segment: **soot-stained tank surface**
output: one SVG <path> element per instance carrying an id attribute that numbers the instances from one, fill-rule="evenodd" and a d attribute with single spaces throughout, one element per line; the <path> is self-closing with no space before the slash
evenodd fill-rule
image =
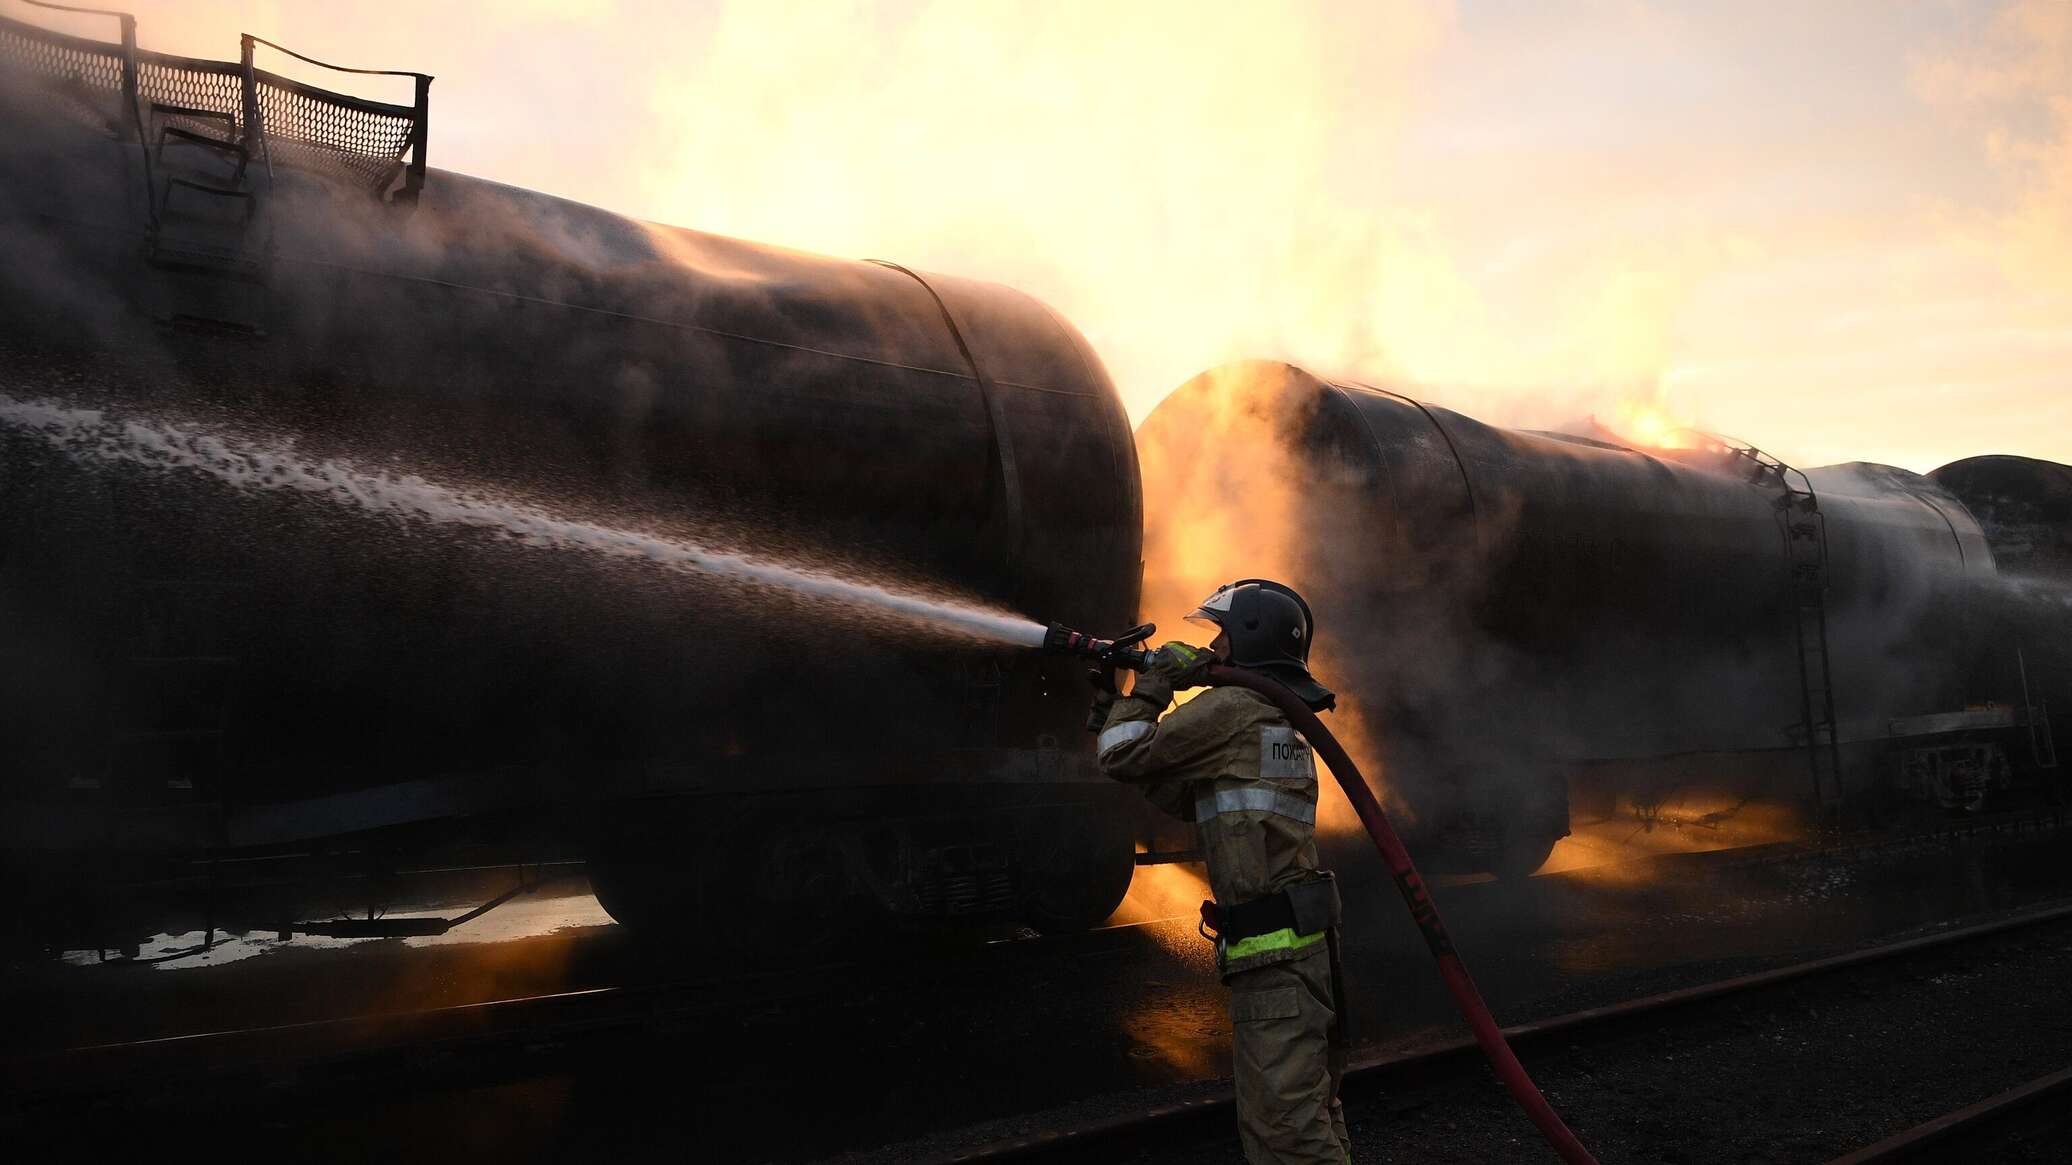
<path id="1" fill-rule="evenodd" d="M 2040 459 L 2006 455 L 1985 455 L 1959 460 L 1932 471 L 1930 476 L 1961 499 L 1981 524 L 2002 573 L 2001 582 L 1992 590 L 1990 633 L 2007 645 L 1988 665 L 1997 685 L 2036 713 L 2050 734 L 2038 744 L 2049 751 L 2060 741 L 2072 740 L 2072 466 Z"/>
<path id="2" fill-rule="evenodd" d="M 1309 598 L 1318 614 L 1317 671 L 1342 694 L 1341 730 L 1366 747 L 1390 799 L 1437 866 L 1529 872 L 1569 828 L 1570 803 L 1663 797 L 1649 782 L 1711 781 L 1729 798 L 1810 796 L 1796 602 L 1786 520 L 1809 520 L 1776 471 L 1723 442 L 1699 438 L 1685 449 L 1642 449 L 1591 437 L 1498 428 L 1392 390 L 1331 381 L 1283 363 L 1251 362 L 1218 367 L 1179 387 L 1138 430 L 1146 503 L 1146 616 L 1169 617 L 1218 582 L 1248 574 L 1286 578 Z M 1870 753 L 1893 717 L 1965 706 L 1962 619 L 1972 587 L 1993 575 L 1992 552 L 1966 508 L 1929 478 L 1884 466 L 1848 465 L 1812 470 L 1793 486 L 1815 496 L 1825 535 L 1824 613 L 1843 775 L 1851 782 L 1873 779 Z"/>
<path id="3" fill-rule="evenodd" d="M 2040 459 L 2003 455 L 1990 455 L 1962 459 L 1932 471 L 1929 476 L 1962 500 L 1981 524 L 2002 570 L 2005 574 L 2072 580 L 2072 467 Z"/>
<path id="4" fill-rule="evenodd" d="M 680 230 L 434 168 L 409 200 L 306 164 L 286 148 L 208 181 L 245 192 L 184 224 L 166 186 L 188 141 L 147 95 L 136 123 L 88 82 L 9 67 L 0 90 L 0 406 L 0 602 L 7 641 L 6 845 L 17 858 L 107 868 L 106 854 L 275 851 L 341 835 L 405 828 L 411 852 L 434 824 L 506 816 L 588 849 L 608 904 L 627 918 L 659 918 L 712 898 L 876 905 L 918 917 L 1015 909 L 1056 926 L 1096 921 L 1122 896 L 1131 865 L 1118 795 L 1089 765 L 1082 687 L 1069 664 L 666 562 L 673 547 L 741 554 L 1089 627 L 1122 627 L 1135 608 L 1141 543 L 1138 480 L 1128 423 L 1110 379 L 1079 333 L 1042 304 L 1007 287 Z M 198 127 L 242 141 L 235 105 Z M 9 52 L 42 35 L 9 26 Z"/>

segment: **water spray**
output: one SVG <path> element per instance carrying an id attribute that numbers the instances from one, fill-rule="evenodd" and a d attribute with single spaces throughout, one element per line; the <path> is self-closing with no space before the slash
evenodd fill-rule
<path id="1" fill-rule="evenodd" d="M 1556 1153 L 1570 1165 L 1596 1165 L 1595 1159 L 1551 1107 L 1511 1049 L 1454 946 L 1427 889 L 1408 852 L 1355 763 L 1312 709 L 1289 689 L 1264 672 L 1217 663 L 1206 669 L 1209 685 L 1243 687 L 1270 699 L 1318 752 L 1352 804 L 1387 866 L 1438 967 L 1449 993 L 1505 1087 Z M 1053 623 L 1044 637 L 1043 651 L 1089 659 L 1100 669 L 1147 670 L 1155 653 L 1139 646 L 1155 632 L 1155 625 L 1142 625 L 1110 641 L 1087 635 Z"/>
<path id="2" fill-rule="evenodd" d="M 489 489 L 365 467 L 344 460 L 304 456 L 290 439 L 255 440 L 148 417 L 117 417 L 55 401 L 17 398 L 0 390 L 0 427 L 35 438 L 87 466 L 199 475 L 241 492 L 276 492 L 310 496 L 402 524 L 469 528 L 527 546 L 639 562 L 782 593 L 810 603 L 855 611 L 925 629 L 949 639 L 1037 648 L 1046 642 L 1044 627 L 1011 613 L 969 601 L 928 594 L 891 581 L 871 578 L 835 565 L 808 564 L 576 517 Z"/>

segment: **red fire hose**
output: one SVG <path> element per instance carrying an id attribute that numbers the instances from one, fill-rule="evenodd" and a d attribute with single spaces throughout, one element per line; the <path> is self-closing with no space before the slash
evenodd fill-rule
<path id="1" fill-rule="evenodd" d="M 1310 708 L 1280 683 L 1261 673 L 1216 663 L 1207 670 L 1211 685 L 1244 687 L 1272 700 L 1324 759 L 1377 846 L 1438 965 L 1443 980 L 1481 1048 L 1511 1095 L 1561 1158 L 1572 1165 L 1597 1165 L 1595 1160 L 1546 1101 L 1508 1045 L 1457 952 L 1409 854 L 1353 761 Z"/>

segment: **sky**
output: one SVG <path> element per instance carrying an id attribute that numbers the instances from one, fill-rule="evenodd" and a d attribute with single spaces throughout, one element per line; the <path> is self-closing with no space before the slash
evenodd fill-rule
<path id="1" fill-rule="evenodd" d="M 340 64 L 433 72 L 431 163 L 678 226 L 1009 283 L 1050 303 L 1088 335 L 1137 420 L 1192 374 L 1232 358 L 1281 358 L 1329 375 L 1389 384 L 1494 423 L 1550 427 L 1593 415 L 1616 428 L 1686 424 L 1742 438 L 1801 466 L 1867 459 L 1924 471 L 1965 455 L 2007 452 L 2072 462 L 2072 0 L 1824 0 L 1820 3 L 1643 3 L 1636 0 L 1350 0 L 1340 3 L 915 0 L 884 4 L 617 0 L 451 0 L 413 5 L 343 1 L 130 0 L 145 48 L 234 59 L 242 30 Z"/>

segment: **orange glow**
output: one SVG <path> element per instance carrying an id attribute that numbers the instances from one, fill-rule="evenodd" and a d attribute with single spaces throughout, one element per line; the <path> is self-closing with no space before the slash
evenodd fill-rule
<path id="1" fill-rule="evenodd" d="M 1640 803 L 1621 796 L 1613 813 L 1597 819 L 1577 818 L 1571 822 L 1572 834 L 1558 843 L 1541 872 L 1585 871 L 1590 878 L 1614 881 L 1646 881 L 1656 874 L 1628 863 L 1665 854 L 1706 852 L 1795 841 L 1806 837 L 1805 823 L 1797 810 L 1781 804 L 1714 795 L 1710 796 L 1679 796 L 1659 803 Z"/>
<path id="2" fill-rule="evenodd" d="M 1202 863 L 1177 863 L 1137 867 L 1127 895 L 1107 923 L 1112 926 L 1146 925 L 1146 933 L 1171 957 L 1182 960 L 1203 957 L 1209 946 L 1196 931 L 1200 903 L 1212 897 Z"/>
<path id="3" fill-rule="evenodd" d="M 1253 413 L 1267 405 L 1287 369 L 1271 363 L 1251 362 L 1222 365 L 1202 374 L 1189 399 L 1208 406 L 1182 423 L 1161 426 L 1157 435 L 1140 430 L 1137 442 L 1144 480 L 1164 487 L 1146 494 L 1142 618 L 1159 624 L 1160 637 L 1207 642 L 1211 631 L 1182 621 L 1218 586 L 1243 577 L 1278 579 L 1305 591 L 1304 547 L 1295 544 L 1304 529 L 1298 494 L 1309 474 L 1279 442 L 1260 442 Z M 1394 814 L 1404 812 L 1386 790 L 1378 750 L 1355 699 L 1344 697 L 1327 721 Z M 1357 818 L 1320 763 L 1319 828 L 1328 831 L 1358 830 Z M 1332 652 L 1336 643 L 1327 611 L 1318 611 L 1319 637 L 1310 663 L 1327 687 L 1334 672 Z"/>
<path id="4" fill-rule="evenodd" d="M 1171 431 L 1169 444 L 1138 435 L 1139 455 L 1144 481 L 1174 483 L 1169 495 L 1146 498 L 1145 568 L 1141 612 L 1161 628 L 1160 639 L 1177 638 L 1206 642 L 1213 632 L 1183 621 L 1217 586 L 1244 577 L 1289 577 L 1291 548 L 1278 543 L 1292 516 L 1287 484 L 1296 472 L 1278 446 L 1259 448 L 1246 428 L 1253 401 L 1247 391 L 1246 366 L 1226 365 L 1204 374 L 1211 411 L 1190 432 Z M 1215 451 L 1244 447 L 1245 457 L 1216 458 Z"/>
<path id="5" fill-rule="evenodd" d="M 1123 902 L 1109 921 L 1109 925 L 1132 925 L 1173 918 L 1197 917 L 1200 903 L 1211 896 L 1202 867 L 1198 862 L 1138 866 Z"/>
<path id="6" fill-rule="evenodd" d="M 1210 895 L 1200 864 L 1139 866 L 1124 904 L 1110 920 L 1111 925 L 1155 923 L 1144 930 L 1175 962 L 1204 963 L 1211 959 L 1212 945 L 1198 934 L 1191 920 L 1198 919 L 1199 903 Z M 1182 1071 L 1198 1075 L 1215 1068 L 1216 1041 L 1201 1038 L 1223 1029 L 1227 1020 L 1212 996 L 1206 1001 L 1200 996 L 1177 998 L 1159 991 L 1148 998 L 1146 1005 L 1123 1013 L 1122 1022 L 1132 1056 L 1158 1060 Z M 1200 1010 L 1192 1014 L 1186 1012 L 1190 1004 Z"/>
<path id="7" fill-rule="evenodd" d="M 1620 401 L 1610 417 L 1595 418 L 1597 422 L 1624 442 L 1636 448 L 1666 450 L 1694 448 L 1693 431 L 1697 426 L 1696 419 L 1675 409 L 1658 394 L 1646 398 Z"/>
<path id="8" fill-rule="evenodd" d="M 406 1011 L 463 1004 L 488 999 L 519 997 L 562 988 L 578 946 L 581 929 L 605 923 L 608 919 L 585 892 L 586 884 L 572 879 L 556 887 L 556 897 L 523 896 L 477 920 L 438 938 L 401 940 L 405 946 L 437 949 L 423 952 L 425 962 L 438 968 L 437 974 L 404 974 L 396 976 L 371 1011 Z M 452 915 L 458 911 L 450 907 L 425 913 Z"/>

